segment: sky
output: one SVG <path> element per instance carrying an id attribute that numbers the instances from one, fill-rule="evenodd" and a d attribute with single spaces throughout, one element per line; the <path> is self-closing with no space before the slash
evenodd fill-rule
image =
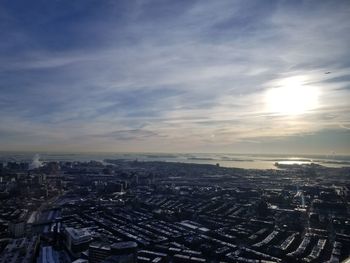
<path id="1" fill-rule="evenodd" d="M 134 152 L 182 152 L 350 154 L 350 2 L 346 0 L 265 1 L 243 0 L 198 1 L 186 0 L 113 1 L 105 0 L 2 0 L 0 6 L 0 151 Z"/>

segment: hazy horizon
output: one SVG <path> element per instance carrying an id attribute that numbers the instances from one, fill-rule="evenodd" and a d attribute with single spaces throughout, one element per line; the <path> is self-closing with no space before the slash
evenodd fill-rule
<path id="1" fill-rule="evenodd" d="M 191 153 L 318 155 L 350 155 L 350 1 L 281 1 L 97 1 L 93 0 L 29 1 L 0 2 L 0 30 L 3 40 L 0 44 L 0 151 L 54 152 Z"/>
<path id="2" fill-rule="evenodd" d="M 46 154 L 53 155 L 78 155 L 82 154 L 93 155 L 101 155 L 105 154 L 110 155 L 143 155 L 145 156 L 150 155 L 158 156 L 167 155 L 172 156 L 180 155 L 189 156 L 198 154 L 203 156 L 206 155 L 216 155 L 239 156 L 264 157 L 262 156 L 271 157 L 286 157 L 290 158 L 317 157 L 325 157 L 330 159 L 333 157 L 338 158 L 344 157 L 348 158 L 350 155 L 348 154 L 335 154 L 337 153 L 330 154 L 308 153 L 303 154 L 299 153 L 251 153 L 229 152 L 160 152 L 162 151 L 154 152 L 147 152 L 133 151 L 135 152 L 111 151 L 104 152 L 102 151 L 86 151 L 82 152 L 76 151 L 48 151 L 40 150 L 36 151 L 28 150 L 29 151 L 21 150 L 16 150 L 12 151 L 0 150 L 0 154 L 3 154 L 7 156 L 10 154 L 31 154 L 34 156 L 38 155 L 39 157 Z"/>

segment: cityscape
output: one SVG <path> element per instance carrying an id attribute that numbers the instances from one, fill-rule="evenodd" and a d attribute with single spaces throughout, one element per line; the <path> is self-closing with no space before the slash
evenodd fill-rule
<path id="1" fill-rule="evenodd" d="M 331 168 L 315 164 L 295 164 L 267 170 L 228 168 L 217 165 L 154 161 L 124 160 L 123 159 L 98 161 L 58 161 L 42 162 L 37 155 L 32 162 L 9 162 L 1 164 L 1 210 L 0 214 L 1 246 L 0 262 L 77 262 L 272 262 L 340 262 L 350 255 L 350 204 L 349 181 L 350 167 Z"/>
<path id="2" fill-rule="evenodd" d="M 0 263 L 350 263 L 350 0 L 0 0 Z"/>

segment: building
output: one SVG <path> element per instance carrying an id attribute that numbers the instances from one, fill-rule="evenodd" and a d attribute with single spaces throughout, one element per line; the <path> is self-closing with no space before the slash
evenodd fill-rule
<path id="1" fill-rule="evenodd" d="M 99 243 L 101 242 L 96 242 L 89 245 L 89 262 L 92 263 L 97 263 L 101 262 L 107 258 L 108 257 L 112 255 L 111 252 L 111 248 L 109 244 Z"/>
<path id="2" fill-rule="evenodd" d="M 107 263 L 136 263 L 137 261 L 137 243 L 132 241 L 127 241 L 125 242 L 121 242 L 115 243 L 110 246 L 111 256 L 100 262 Z"/>
<path id="3" fill-rule="evenodd" d="M 38 236 L 34 236 L 30 238 L 26 238 L 14 239 L 7 245 L 3 251 L 0 256 L 0 262 L 3 263 L 32 263 L 34 259 L 36 253 L 39 240 Z"/>
<path id="4" fill-rule="evenodd" d="M 30 235 L 32 231 L 32 227 L 33 225 L 36 221 L 39 214 L 37 211 L 33 211 L 28 218 L 28 220 L 26 222 L 26 228 L 25 230 L 27 235 Z"/>
<path id="5" fill-rule="evenodd" d="M 23 221 L 19 221 L 17 222 L 13 222 L 9 224 L 9 231 L 11 235 L 12 236 L 16 238 L 23 237 L 25 233 L 26 227 L 26 223 Z"/>
<path id="6" fill-rule="evenodd" d="M 137 243 L 130 241 L 126 242 L 121 242 L 115 243 L 111 245 L 100 243 L 94 243 L 89 246 L 89 262 L 92 263 L 106 262 L 125 263 L 133 263 L 137 262 Z"/>
<path id="7" fill-rule="evenodd" d="M 82 251 L 84 251 L 88 249 L 89 248 L 89 244 L 92 238 L 91 232 L 86 229 L 82 228 L 83 229 L 77 229 L 70 227 L 66 227 L 64 232 L 65 234 L 65 242 L 67 249 L 71 252 L 73 256 L 78 257 Z"/>
<path id="8" fill-rule="evenodd" d="M 40 251 L 39 256 L 37 259 L 37 263 L 58 263 L 60 262 L 58 253 L 50 246 L 43 246 Z"/>

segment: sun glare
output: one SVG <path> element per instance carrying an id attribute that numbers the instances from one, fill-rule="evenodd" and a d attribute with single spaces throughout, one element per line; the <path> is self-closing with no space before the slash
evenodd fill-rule
<path id="1" fill-rule="evenodd" d="M 276 87 L 268 89 L 265 95 L 265 100 L 267 112 L 282 115 L 297 115 L 306 113 L 316 108 L 318 104 L 319 91 L 317 87 L 308 85 L 305 83 L 305 79 L 298 77 L 292 77 L 281 80 L 277 83 Z"/>

